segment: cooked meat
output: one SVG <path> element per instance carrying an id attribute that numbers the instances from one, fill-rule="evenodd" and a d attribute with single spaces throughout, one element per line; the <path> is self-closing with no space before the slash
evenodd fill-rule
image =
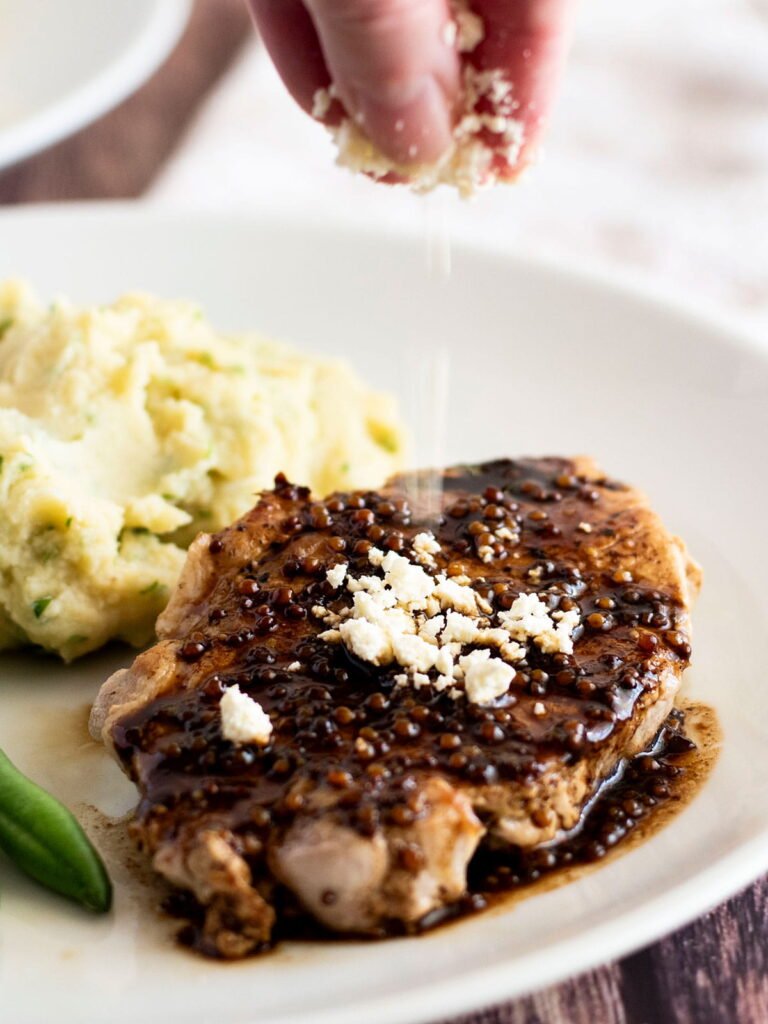
<path id="1" fill-rule="evenodd" d="M 443 473 L 439 495 L 426 493 L 431 478 L 395 478 L 381 491 L 334 495 L 322 502 L 280 478 L 247 516 L 217 536 L 202 535 L 192 544 L 182 578 L 158 624 L 159 643 L 105 683 L 94 708 L 91 729 L 105 740 L 141 791 L 134 829 L 159 872 L 194 895 L 204 912 L 201 947 L 213 955 L 240 956 L 269 944 L 277 908 L 295 903 L 332 930 L 383 935 L 395 925 L 407 930 L 465 893 L 467 867 L 478 845 L 529 847 L 560 841 L 579 824 L 599 788 L 618 774 L 627 758 L 648 746 L 667 717 L 689 658 L 689 606 L 699 584 L 699 572 L 638 491 L 608 479 L 587 459 L 546 458 L 456 467 Z M 473 589 L 492 622 L 522 594 L 538 594 L 554 617 L 579 611 L 570 643 L 555 649 L 533 643 L 512 658 L 515 672 L 505 692 L 474 703 L 461 686 L 440 684 L 435 669 L 406 678 L 401 663 L 373 664 L 326 629 L 349 614 L 350 593 L 327 579 L 327 570 L 343 562 L 352 580 L 377 572 L 371 549 L 397 552 Z M 235 683 L 269 714 L 274 731 L 265 743 L 235 743 L 225 738 L 219 702 Z M 412 542 L 430 529 L 440 546 L 425 556 Z M 423 516 L 436 500 L 443 511 L 429 522 Z"/>

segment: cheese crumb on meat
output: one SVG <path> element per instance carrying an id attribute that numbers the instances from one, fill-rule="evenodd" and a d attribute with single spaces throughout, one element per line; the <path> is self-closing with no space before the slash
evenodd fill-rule
<path id="1" fill-rule="evenodd" d="M 448 611 L 445 620 L 446 624 L 442 634 L 442 639 L 444 643 L 456 642 L 462 644 L 474 643 L 478 634 L 478 624 L 475 618 L 453 611 Z"/>
<path id="2" fill-rule="evenodd" d="M 443 579 L 438 583 L 433 592 L 443 608 L 451 608 L 466 615 L 473 615 L 477 613 L 478 597 L 474 590 L 469 585 L 461 585 L 453 579 Z"/>
<path id="3" fill-rule="evenodd" d="M 431 532 L 422 532 L 414 537 L 412 544 L 416 560 L 422 565 L 429 568 L 435 568 L 436 562 L 433 556 L 441 551 L 441 547 Z"/>
<path id="4" fill-rule="evenodd" d="M 326 575 L 327 582 L 336 590 L 342 586 L 348 570 L 348 563 L 340 563 L 327 570 Z"/>
<path id="5" fill-rule="evenodd" d="M 384 584 L 390 587 L 398 603 L 412 610 L 423 610 L 426 606 L 427 599 L 434 589 L 434 579 L 420 566 L 410 562 L 407 558 L 391 550 L 381 562 L 381 567 L 384 571 Z"/>
<path id="6" fill-rule="evenodd" d="M 489 649 L 480 649 L 462 657 L 459 663 L 464 673 L 464 686 L 467 697 L 470 702 L 482 705 L 491 703 L 494 699 L 506 693 L 515 674 L 515 669 L 499 658 L 491 657 Z"/>
<path id="7" fill-rule="evenodd" d="M 572 634 L 579 622 L 579 613 L 575 610 L 567 612 L 554 612 L 551 616 L 546 605 L 536 594 L 520 594 L 508 611 L 500 613 L 498 617 L 501 624 L 510 634 L 513 640 L 524 641 L 531 638 L 544 653 L 572 653 L 573 649 Z"/>
<path id="8" fill-rule="evenodd" d="M 338 631 L 345 644 L 362 660 L 375 665 L 383 665 L 391 661 L 393 653 L 390 637 L 382 626 L 362 618 L 356 618 L 343 622 Z"/>
<path id="9" fill-rule="evenodd" d="M 468 577 L 446 578 L 445 574 L 425 572 L 424 567 L 399 554 L 371 548 L 367 559 L 382 575 L 349 576 L 348 563 L 328 570 L 327 576 L 339 568 L 338 579 L 352 599 L 350 605 L 335 610 L 316 605 L 312 613 L 328 627 L 318 637 L 327 643 L 343 643 L 353 655 L 372 665 L 383 667 L 395 664 L 404 670 L 393 677 L 398 689 L 410 685 L 416 690 L 429 686 L 438 691 L 466 697 L 472 703 L 489 704 L 505 693 L 516 673 L 515 664 L 525 659 L 529 642 L 536 644 L 544 653 L 572 653 L 574 631 L 580 624 L 579 610 L 551 610 L 537 593 L 521 593 L 508 610 L 495 613 L 492 604 L 475 591 Z M 419 545 L 414 544 L 414 558 L 419 558 L 418 548 L 430 557 L 439 547 L 430 534 L 419 534 Z M 332 586 L 337 577 L 328 579 Z"/>
<path id="10" fill-rule="evenodd" d="M 221 731 L 224 738 L 238 745 L 252 743 L 263 745 L 268 743 L 273 729 L 270 718 L 259 703 L 241 691 L 237 684 L 228 688 L 220 699 Z"/>

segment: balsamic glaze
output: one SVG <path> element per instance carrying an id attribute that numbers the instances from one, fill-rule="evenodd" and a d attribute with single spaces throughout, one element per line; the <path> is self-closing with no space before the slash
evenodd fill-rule
<path id="1" fill-rule="evenodd" d="M 369 548 L 404 551 L 425 525 L 396 482 L 387 493 L 353 492 L 313 503 L 307 491 L 279 478 L 252 513 L 208 542 L 219 578 L 177 647 L 175 688 L 123 717 L 112 730 L 115 747 L 142 794 L 133 833 L 150 852 L 190 822 L 227 829 L 256 879 L 264 875 L 268 840 L 305 810 L 314 790 L 332 791 L 339 818 L 365 836 L 384 825 L 407 823 L 422 777 L 435 772 L 462 788 L 501 783 L 532 785 L 555 764 L 564 772 L 607 747 L 619 755 L 636 713 L 657 700 L 664 673 L 681 674 L 690 656 L 686 599 L 673 572 L 646 579 L 649 548 L 670 543 L 659 524 L 623 484 L 581 476 L 567 459 L 507 460 L 446 471 L 443 515 L 431 527 L 440 543 L 439 571 L 470 575 L 478 592 L 503 610 L 521 591 L 536 592 L 552 608 L 578 607 L 582 618 L 573 654 L 544 654 L 533 646 L 505 695 L 486 708 L 430 690 L 396 689 L 397 668 L 377 669 L 320 640 L 314 606 L 339 609 L 346 599 L 325 582 L 325 570 L 342 560 L 354 575 L 370 572 Z M 662 730 L 656 755 L 634 760 L 614 786 L 604 788 L 581 827 L 565 842 L 528 853 L 482 851 L 472 864 L 469 897 L 437 917 L 477 910 L 499 893 L 524 887 L 555 870 L 600 859 L 672 792 L 686 745 L 676 713 Z M 267 747 L 235 746 L 221 736 L 218 705 L 225 688 L 235 682 L 271 714 L 276 731 Z M 280 890 L 269 893 L 278 910 L 277 938 L 302 920 Z M 514 545 L 493 539 L 499 525 L 520 537 Z M 489 565 L 477 556 L 490 546 L 494 553 Z"/>

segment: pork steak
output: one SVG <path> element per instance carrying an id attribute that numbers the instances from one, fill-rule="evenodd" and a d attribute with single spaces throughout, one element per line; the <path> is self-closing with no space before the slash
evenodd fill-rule
<path id="1" fill-rule="evenodd" d="M 191 546 L 182 578 L 158 624 L 158 643 L 105 683 L 92 710 L 92 731 L 108 745 L 141 792 L 133 830 L 158 872 L 193 896 L 201 911 L 199 946 L 210 955 L 240 957 L 269 946 L 282 908 L 299 906 L 332 931 L 378 935 L 411 929 L 466 893 L 468 864 L 479 846 L 528 848 L 557 843 L 580 825 L 594 795 L 632 755 L 646 748 L 667 718 L 689 657 L 689 608 L 699 584 L 699 571 L 638 491 L 609 479 L 587 458 L 540 458 L 457 466 L 435 478 L 398 476 L 378 492 L 335 494 L 322 502 L 280 477 L 249 514 L 216 536 L 200 535 Z M 513 642 L 492 653 L 502 685 L 491 697 L 469 699 L 470 668 L 454 645 L 454 682 L 431 666 L 405 670 L 403 656 L 373 657 L 340 637 L 339 625 L 350 620 L 351 581 L 383 576 L 382 555 L 392 552 L 474 592 L 491 636 L 522 595 L 536 595 L 552 616 L 555 642 Z M 221 699 L 235 684 L 269 715 L 272 734 L 261 742 L 234 742 L 223 735 Z M 421 504 L 426 497 L 442 511 L 425 523 Z M 449 614 L 444 605 L 418 614 L 424 617 Z"/>

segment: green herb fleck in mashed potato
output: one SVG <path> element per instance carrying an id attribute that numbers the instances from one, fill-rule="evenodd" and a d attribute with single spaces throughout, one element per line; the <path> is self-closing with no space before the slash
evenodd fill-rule
<path id="1" fill-rule="evenodd" d="M 139 646 L 152 638 L 154 623 L 179 575 L 186 547 L 198 531 L 220 529 L 253 505 L 255 492 L 270 486 L 279 471 L 323 494 L 335 489 L 380 485 L 402 462 L 403 435 L 392 399 L 369 390 L 344 362 L 309 356 L 263 338 L 217 334 L 193 305 L 130 294 L 107 306 L 81 309 L 63 301 L 46 308 L 23 283 L 0 283 L 0 650 L 35 643 L 70 660 L 117 638 Z"/>

